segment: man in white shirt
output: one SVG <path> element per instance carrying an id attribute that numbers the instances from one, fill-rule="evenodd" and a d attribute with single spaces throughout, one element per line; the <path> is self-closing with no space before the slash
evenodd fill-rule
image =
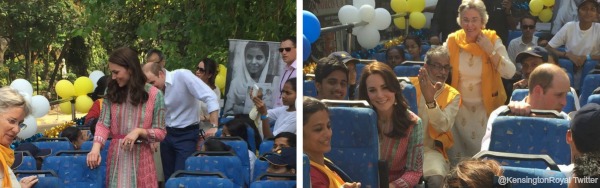
<path id="1" fill-rule="evenodd" d="M 209 115 L 209 119 L 214 128 L 206 132 L 215 132 L 218 122 L 218 114 L 219 106 L 218 99 L 212 89 L 197 77 L 190 70 L 181 69 L 170 72 L 163 68 L 158 63 L 148 63 L 143 66 L 143 71 L 147 78 L 147 82 L 153 85 L 163 91 L 166 112 L 165 117 L 167 135 L 160 145 L 164 176 L 167 180 L 175 171 L 184 169 L 185 160 L 195 151 L 199 138 L 199 106 L 196 101 L 201 100 L 207 104 Z"/>
<path id="2" fill-rule="evenodd" d="M 284 106 L 283 105 L 281 97 L 281 91 L 283 90 L 283 86 L 288 79 L 292 78 L 296 78 L 296 38 L 295 36 L 291 36 L 285 38 L 281 41 L 279 51 L 281 55 L 283 62 L 285 63 L 284 72 L 281 76 L 280 84 L 280 88 L 279 92 L 280 94 L 276 104 L 274 107 Z"/>
<path id="3" fill-rule="evenodd" d="M 529 16 L 524 16 L 520 21 L 520 27 L 522 32 L 522 36 L 514 39 L 510 42 L 507 51 L 511 61 L 516 64 L 516 60 L 517 54 L 531 47 L 537 46 L 538 37 L 533 35 L 535 31 L 536 25 L 536 18 Z M 517 72 L 520 71 L 520 66 L 517 65 Z"/>
<path id="4" fill-rule="evenodd" d="M 531 113 L 531 109 L 548 110 L 554 110 L 559 111 L 563 119 L 569 119 L 568 115 L 561 110 L 566 104 L 567 93 L 570 92 L 570 83 L 569 78 L 565 71 L 560 67 L 553 64 L 546 63 L 536 67 L 529 77 L 529 95 L 522 101 L 513 101 L 507 106 L 502 106 L 493 111 L 490 115 L 487 125 L 486 132 L 482 140 L 481 150 L 488 150 L 490 143 L 492 128 L 493 130 L 492 124 L 498 115 L 507 109 L 510 109 L 511 114 L 521 116 L 534 116 L 536 115 Z"/>

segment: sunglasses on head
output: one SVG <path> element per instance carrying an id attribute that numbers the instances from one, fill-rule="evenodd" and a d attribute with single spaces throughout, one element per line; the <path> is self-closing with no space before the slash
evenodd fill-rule
<path id="1" fill-rule="evenodd" d="M 286 47 L 288 48 L 281 48 L 277 49 L 280 51 L 278 52 L 283 52 L 285 49 L 286 52 L 290 52 L 292 48 L 290 47 Z"/>
<path id="2" fill-rule="evenodd" d="M 521 25 L 521 29 L 525 30 L 526 29 L 535 29 L 535 25 Z"/>

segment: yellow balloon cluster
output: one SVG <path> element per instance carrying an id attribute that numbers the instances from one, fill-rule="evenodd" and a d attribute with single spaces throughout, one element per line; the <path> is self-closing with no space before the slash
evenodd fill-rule
<path id="1" fill-rule="evenodd" d="M 225 65 L 221 64 L 219 64 L 219 73 L 216 75 L 215 80 L 215 84 L 220 90 L 222 95 L 226 94 L 225 93 L 226 82 L 227 68 Z M 220 95 L 219 97 L 221 97 Z"/>
<path id="2" fill-rule="evenodd" d="M 67 101 L 67 102 L 60 103 L 59 106 L 61 113 L 66 114 L 71 114 L 72 112 L 72 108 L 71 103 Z"/>
<path id="3" fill-rule="evenodd" d="M 55 90 L 58 96 L 59 96 L 62 98 L 66 98 L 75 96 L 75 91 L 74 86 L 70 81 L 66 80 L 59 80 L 55 86 Z"/>
<path id="4" fill-rule="evenodd" d="M 87 95 L 85 94 L 87 94 L 92 92 L 94 88 L 93 83 L 91 79 L 87 77 L 80 77 L 74 82 L 75 96 Z"/>
<path id="5" fill-rule="evenodd" d="M 385 48 L 388 49 L 394 46 L 396 46 L 402 44 L 403 40 L 404 40 L 402 35 L 398 37 L 385 42 L 384 45 Z"/>
<path id="6" fill-rule="evenodd" d="M 424 14 L 422 12 L 425 7 L 425 0 L 391 0 L 391 6 L 393 10 L 397 13 L 401 15 L 409 15 L 409 25 L 416 29 L 420 29 L 424 27 L 426 23 L 426 19 Z M 396 27 L 400 29 L 406 29 L 406 17 L 397 17 L 393 20 Z"/>
<path id="7" fill-rule="evenodd" d="M 60 134 L 65 128 L 75 126 L 75 122 L 71 121 L 68 121 L 60 125 L 58 125 L 49 129 L 46 129 L 43 134 L 44 137 L 53 138 L 58 138 Z"/>
<path id="8" fill-rule="evenodd" d="M 530 12 L 531 16 L 536 16 L 543 22 L 549 22 L 552 18 L 552 7 L 555 3 L 555 0 L 531 0 L 529 4 Z"/>
<path id="9" fill-rule="evenodd" d="M 79 77 L 74 84 L 67 80 L 61 80 L 55 85 L 55 89 L 58 95 L 64 99 L 73 99 L 70 97 L 76 97 L 76 101 L 75 106 L 76 111 L 83 113 L 87 113 L 91 107 L 93 103 L 93 101 L 87 94 L 92 92 L 94 88 L 93 83 L 91 79 L 87 77 Z M 72 110 L 70 102 L 62 102 L 59 106 L 62 113 L 66 114 L 70 114 Z"/>

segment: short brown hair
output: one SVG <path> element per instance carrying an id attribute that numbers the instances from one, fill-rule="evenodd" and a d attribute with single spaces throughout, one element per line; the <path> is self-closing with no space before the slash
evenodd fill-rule
<path id="1" fill-rule="evenodd" d="M 494 183 L 494 176 L 500 176 L 504 173 L 499 163 L 494 160 L 483 160 L 472 159 L 459 162 L 446 178 L 445 187 L 451 188 L 454 187 L 492 187 Z"/>

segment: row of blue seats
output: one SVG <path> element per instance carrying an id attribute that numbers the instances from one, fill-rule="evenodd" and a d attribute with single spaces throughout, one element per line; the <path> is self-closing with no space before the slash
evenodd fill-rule
<path id="1" fill-rule="evenodd" d="M 387 171 L 379 166 L 377 123 L 375 112 L 370 108 L 344 107 L 329 107 L 333 134 L 331 146 L 332 150 L 325 156 L 333 161 L 350 177 L 355 181 L 361 182 L 364 187 L 379 187 L 382 177 L 386 177 Z M 497 151 L 514 153 L 547 155 L 558 164 L 570 164 L 570 160 L 569 147 L 564 138 L 569 127 L 569 121 L 558 118 L 541 118 L 506 116 L 499 116 L 493 123 L 493 130 L 491 138 L 490 151 Z M 512 167 L 536 169 L 545 169 L 547 165 L 519 159 L 514 160 L 500 160 L 502 164 L 507 164 Z M 308 169 L 305 157 L 304 169 Z"/>

